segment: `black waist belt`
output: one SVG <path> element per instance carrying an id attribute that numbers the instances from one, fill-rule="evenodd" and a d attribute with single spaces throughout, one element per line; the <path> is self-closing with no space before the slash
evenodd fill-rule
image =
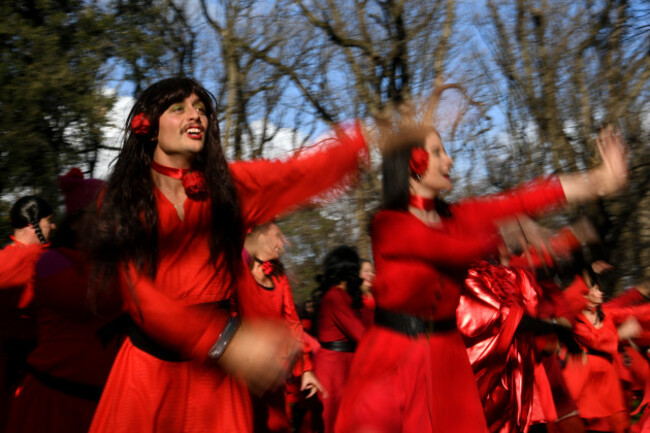
<path id="1" fill-rule="evenodd" d="M 357 346 L 355 342 L 344 340 L 339 341 L 319 342 L 322 348 L 333 351 L 342 352 L 348 352 L 352 353 L 355 352 Z"/>
<path id="2" fill-rule="evenodd" d="M 403 313 L 391 312 L 380 308 L 376 308 L 374 318 L 375 324 L 409 336 L 417 337 L 418 336 L 451 331 L 457 329 L 456 318 L 452 319 L 437 321 L 427 320 L 423 319 Z"/>
<path id="3" fill-rule="evenodd" d="M 39 382 L 48 387 L 69 395 L 91 401 L 98 402 L 102 393 L 103 387 L 101 386 L 79 383 L 68 379 L 58 377 L 45 373 L 41 372 L 29 364 L 26 364 L 26 370 L 38 380 Z"/>
<path id="4" fill-rule="evenodd" d="M 601 351 L 594 349 L 588 349 L 587 352 L 588 355 L 592 355 L 601 357 L 605 359 L 609 362 L 612 363 L 614 359 L 613 360 L 613 355 L 607 352 Z"/>
<path id="5" fill-rule="evenodd" d="M 179 362 L 188 361 L 189 359 L 181 357 L 179 353 L 164 347 L 163 347 L 147 335 L 131 320 L 127 329 L 127 333 L 133 345 L 139 349 L 161 360 L 171 362 Z M 218 302 L 214 303 L 217 308 L 230 310 L 230 300 L 223 300 Z"/>

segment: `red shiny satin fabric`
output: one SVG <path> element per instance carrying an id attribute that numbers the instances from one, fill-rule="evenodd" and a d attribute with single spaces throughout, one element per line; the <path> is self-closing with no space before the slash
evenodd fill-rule
<path id="1" fill-rule="evenodd" d="M 521 268 L 510 268 L 481 261 L 469 271 L 457 310 L 458 327 L 466 343 L 468 355 L 474 372 L 490 432 L 525 432 L 531 411 L 533 399 L 534 353 L 534 336 L 520 333 L 515 334 L 523 314 L 534 316 L 538 301 L 537 291 L 528 273 Z"/>

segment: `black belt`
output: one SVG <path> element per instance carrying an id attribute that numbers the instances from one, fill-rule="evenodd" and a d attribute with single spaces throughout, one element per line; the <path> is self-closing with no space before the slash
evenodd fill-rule
<path id="1" fill-rule="evenodd" d="M 607 360 L 608 362 L 612 363 L 614 360 L 613 355 L 607 352 L 602 351 L 594 349 L 588 349 L 586 353 L 589 355 L 598 356 Z"/>
<path id="2" fill-rule="evenodd" d="M 344 340 L 338 340 L 340 341 L 319 342 L 322 348 L 333 351 L 342 352 L 347 352 L 351 353 L 355 352 L 357 346 L 355 342 Z"/>
<path id="3" fill-rule="evenodd" d="M 381 308 L 376 308 L 374 318 L 375 324 L 409 336 L 417 337 L 421 335 L 428 335 L 434 333 L 438 333 L 451 331 L 457 329 L 456 318 L 438 321 L 427 320 L 423 319 L 403 313 L 390 312 Z"/>
<path id="4" fill-rule="evenodd" d="M 76 397 L 96 402 L 99 401 L 103 388 L 102 386 L 79 383 L 71 380 L 54 376 L 40 371 L 27 363 L 25 369 L 40 382 L 44 385 L 48 387 L 66 394 Z"/>
<path id="5" fill-rule="evenodd" d="M 189 359 L 181 357 L 177 352 L 164 347 L 163 347 L 147 335 L 131 320 L 127 329 L 127 333 L 133 345 L 139 349 L 161 360 L 171 362 L 179 362 L 188 361 Z M 227 299 L 213 303 L 217 308 L 230 310 L 231 305 L 230 300 Z"/>

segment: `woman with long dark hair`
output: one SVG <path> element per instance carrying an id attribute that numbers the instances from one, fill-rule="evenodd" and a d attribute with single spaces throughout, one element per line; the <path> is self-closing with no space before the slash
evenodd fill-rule
<path id="1" fill-rule="evenodd" d="M 97 266 L 96 275 L 106 280 L 113 277 L 118 279 L 124 310 L 134 322 L 115 362 L 91 427 L 92 432 L 166 432 L 251 431 L 252 425 L 250 402 L 242 380 L 259 393 L 285 379 L 286 357 L 291 358 L 296 349 L 285 327 L 240 322 L 229 310 L 235 288 L 252 277 L 242 262 L 241 253 L 246 229 L 271 220 L 280 213 L 345 180 L 347 174 L 357 169 L 359 155 L 365 151 L 365 143 L 358 127 L 338 128 L 331 144 L 283 161 L 259 161 L 228 164 L 221 147 L 214 97 L 196 81 L 188 78 L 169 78 L 153 84 L 139 96 L 128 118 L 124 143 L 102 197 L 97 234 L 92 250 Z M 102 297 L 102 289 L 111 285 L 97 285 L 95 295 Z"/>
<path id="2" fill-rule="evenodd" d="M 627 181 L 627 164 L 620 136 L 607 129 L 601 135 L 602 165 L 588 172 L 576 175 L 563 175 L 540 180 L 499 195 L 462 201 L 453 205 L 445 204 L 440 197 L 442 192 L 451 188 L 450 172 L 453 162 L 445 151 L 439 133 L 432 127 L 397 130 L 385 143 L 383 158 L 383 208 L 374 216 L 371 232 L 376 274 L 373 290 L 376 299 L 375 324 L 367 332 L 357 350 L 337 422 L 337 432 L 486 432 L 487 428 L 475 381 L 464 345 L 456 325 L 456 311 L 461 287 L 469 265 L 477 259 L 496 253 L 500 240 L 496 230 L 500 220 L 516 214 L 539 214 L 572 203 L 593 199 L 619 190 Z"/>
<path id="3" fill-rule="evenodd" d="M 568 355 L 563 373 L 568 388 L 578 408 L 579 417 L 583 419 L 587 431 L 607 431 L 623 433 L 629 430 L 630 418 L 617 367 L 617 360 L 620 342 L 624 342 L 640 335 L 642 328 L 635 315 L 639 314 L 647 325 L 648 311 L 647 306 L 617 308 L 615 302 L 609 305 L 605 303 L 601 280 L 590 265 L 583 261 L 577 263 L 575 278 L 569 289 L 573 295 L 582 294 L 583 308 L 575 319 L 573 326 L 574 335 L 584 353 L 576 355 Z"/>
<path id="4" fill-rule="evenodd" d="M 319 276 L 319 286 L 314 292 L 316 317 L 315 328 L 316 335 L 321 345 L 321 349 L 317 351 L 314 357 L 314 371 L 328 393 L 328 397 L 323 399 L 323 421 L 325 433 L 334 432 L 334 424 L 356 346 L 360 340 L 365 329 L 361 319 L 362 298 L 360 271 L 361 261 L 355 249 L 344 245 L 331 250 L 325 257 L 323 267 L 323 274 Z"/>

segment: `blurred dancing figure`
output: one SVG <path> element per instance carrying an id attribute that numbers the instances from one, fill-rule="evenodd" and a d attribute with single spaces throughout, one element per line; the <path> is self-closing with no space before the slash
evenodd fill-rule
<path id="1" fill-rule="evenodd" d="M 360 259 L 355 249 L 348 246 L 339 246 L 327 254 L 324 260 L 323 274 L 319 276 L 319 286 L 314 292 L 316 303 L 316 334 L 322 348 L 314 355 L 315 372 L 328 392 L 328 397 L 322 399 L 324 431 L 329 433 L 334 431 L 334 424 L 348 377 L 349 370 L 356 347 L 365 330 L 361 317 L 362 302 L 361 297 Z"/>
<path id="2" fill-rule="evenodd" d="M 35 337 L 35 321 L 26 309 L 33 299 L 33 275 L 36 262 L 49 245 L 49 239 L 55 228 L 52 209 L 48 202 L 39 196 L 27 196 L 19 199 L 12 206 L 10 212 L 10 221 L 13 231 L 11 242 L 0 251 L 0 431 L 4 431 L 7 420 L 11 398 L 24 372 L 24 361 L 28 351 L 33 348 Z"/>
<path id="3" fill-rule="evenodd" d="M 376 303 L 375 324 L 365 335 L 357 350 L 337 422 L 337 432 L 486 432 L 487 428 L 476 384 L 464 345 L 456 326 L 456 313 L 461 287 L 469 265 L 476 260 L 496 253 L 500 240 L 496 230 L 500 221 L 517 214 L 535 215 L 558 209 L 567 203 L 576 203 L 616 192 L 625 185 L 627 178 L 627 162 L 620 135 L 608 129 L 602 132 L 599 145 L 603 162 L 599 167 L 585 173 L 557 176 L 539 180 L 499 195 L 465 200 L 450 206 L 440 199 L 441 192 L 451 188 L 450 172 L 453 162 L 447 154 L 437 131 L 431 127 L 397 129 L 385 142 L 383 158 L 383 207 L 374 217 L 371 234 L 376 271 L 374 290 Z"/>
<path id="4" fill-rule="evenodd" d="M 254 279 L 251 285 L 238 288 L 239 309 L 243 318 L 262 318 L 280 320 L 288 325 L 294 338 L 302 347 L 301 355 L 294 366 L 290 381 L 295 377 L 300 381 L 299 390 L 308 392 L 306 398 L 311 398 L 318 392 L 324 393 L 324 389 L 314 374 L 311 359 L 311 348 L 305 337 L 295 305 L 289 280 L 279 256 L 284 253 L 284 236 L 275 222 L 255 227 L 246 237 L 243 255 Z M 259 397 L 253 395 L 254 425 L 255 432 L 289 432 L 291 428 L 285 401 L 285 385 L 268 392 Z"/>
<path id="5" fill-rule="evenodd" d="M 7 431 L 18 433 L 58 432 L 83 433 L 87 432 L 104 384 L 119 346 L 116 338 L 111 341 L 103 340 L 100 336 L 109 321 L 95 316 L 88 302 L 88 265 L 86 256 L 81 247 L 85 235 L 94 229 L 97 208 L 96 197 L 105 182 L 95 179 L 85 179 L 81 171 L 75 168 L 59 178 L 59 184 L 65 197 L 66 213 L 52 241 L 51 248 L 42 254 L 35 267 L 34 296 L 30 306 L 37 324 L 37 345 L 27 358 L 27 374 L 13 400 Z"/>
<path id="6" fill-rule="evenodd" d="M 133 322 L 113 366 L 89 431 L 94 432 L 247 432 L 252 430 L 251 404 L 244 382 L 254 391 L 260 393 L 285 381 L 287 365 L 299 348 L 286 326 L 271 322 L 242 322 L 230 313 L 231 300 L 237 285 L 250 283 L 251 276 L 241 257 L 246 229 L 268 221 L 349 178 L 365 151 L 365 142 L 358 125 L 335 129 L 335 139 L 284 161 L 257 161 L 228 164 L 221 146 L 214 97 L 196 81 L 188 78 L 171 78 L 157 82 L 144 91 L 136 101 L 127 121 L 124 143 L 103 193 L 92 257 L 98 267 L 96 274 L 104 280 L 117 279 L 124 309 Z M 112 284 L 93 286 L 97 295 Z"/>
<path id="7" fill-rule="evenodd" d="M 571 291 L 583 293 L 583 309 L 576 317 L 574 327 L 575 337 L 583 349 L 581 356 L 568 356 L 563 374 L 570 391 L 578 406 L 580 417 L 584 420 L 587 430 L 626 432 L 630 424 L 629 413 L 622 387 L 625 371 L 625 357 L 635 356 L 634 350 L 620 354 L 625 348 L 621 343 L 629 343 L 634 338 L 641 336 L 643 329 L 650 325 L 650 305 L 644 300 L 640 303 L 633 298 L 641 297 L 640 292 L 632 290 L 605 303 L 600 277 L 591 266 L 584 263 L 571 287 Z M 639 367 L 647 369 L 647 360 L 635 359 Z M 628 358 L 628 363 L 633 360 Z"/>

